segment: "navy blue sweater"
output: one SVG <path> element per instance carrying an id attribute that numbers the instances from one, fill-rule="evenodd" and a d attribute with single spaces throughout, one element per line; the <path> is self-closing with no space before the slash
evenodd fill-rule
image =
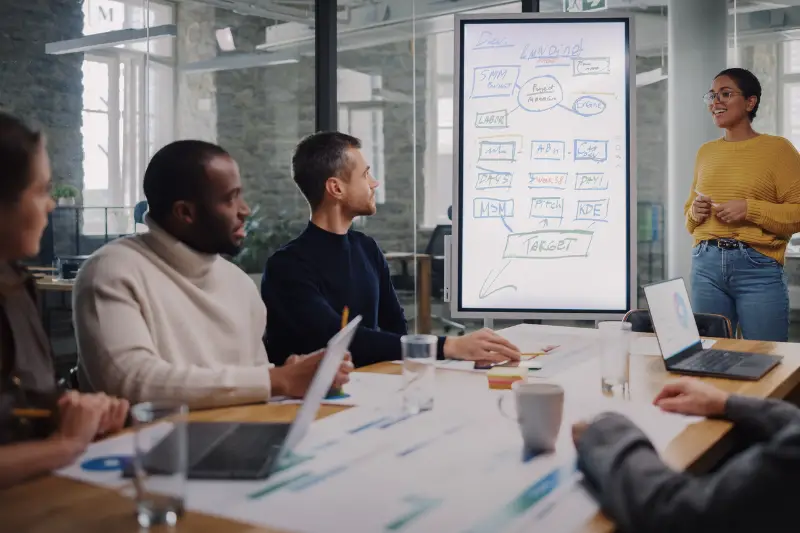
<path id="1" fill-rule="evenodd" d="M 280 366 L 291 354 L 307 354 L 324 347 L 329 339 L 340 329 L 343 309 L 348 306 L 351 318 L 362 315 L 362 322 L 350 346 L 350 351 L 356 367 L 401 358 L 400 337 L 408 332 L 403 310 L 392 285 L 388 265 L 376 242 L 365 234 L 351 229 L 346 235 L 331 234 L 310 222 L 302 234 L 279 250 L 267 261 L 261 287 L 262 297 L 267 308 L 267 348 L 270 361 Z M 439 357 L 442 353 L 444 338 L 440 338 L 438 345 Z"/>

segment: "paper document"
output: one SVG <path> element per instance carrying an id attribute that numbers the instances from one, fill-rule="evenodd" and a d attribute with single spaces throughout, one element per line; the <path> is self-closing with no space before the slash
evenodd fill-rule
<path id="1" fill-rule="evenodd" d="M 363 372 L 351 372 L 350 377 L 350 382 L 344 385 L 341 395 L 330 395 L 323 400 L 323 404 L 354 406 L 359 405 L 382 405 L 394 398 L 403 385 L 403 376 Z M 270 399 L 270 403 L 293 404 L 300 404 L 303 400 L 281 397 Z"/>
<path id="2" fill-rule="evenodd" d="M 658 341 L 655 336 L 643 336 L 635 339 L 631 345 L 631 355 L 655 355 L 660 356 L 662 355 Z M 702 339 L 702 346 L 705 350 L 711 348 L 717 341 L 713 339 Z"/>
<path id="3" fill-rule="evenodd" d="M 333 523 L 336 530 L 357 532 L 396 531 L 411 533 L 434 531 L 471 532 L 571 531 L 581 526 L 597 512 L 597 504 L 580 487 L 570 429 L 573 422 L 605 410 L 618 410 L 639 424 L 660 451 L 689 424 L 697 419 L 666 414 L 651 405 L 595 398 L 568 391 L 555 454 L 532 456 L 524 453 L 517 424 L 499 414 L 495 403 L 500 392 L 478 387 L 461 402 L 440 402 L 438 394 L 434 410 L 411 417 L 396 407 L 357 407 L 315 422 L 293 453 L 301 459 L 262 481 L 188 481 L 186 507 L 193 510 L 278 529 L 310 533 L 329 533 Z M 75 466 L 59 471 L 60 475 L 111 488 L 124 484 L 113 458 L 132 454 L 133 436 L 128 434 L 92 445 Z M 359 503 L 359 513 L 347 511 L 354 501 Z"/>

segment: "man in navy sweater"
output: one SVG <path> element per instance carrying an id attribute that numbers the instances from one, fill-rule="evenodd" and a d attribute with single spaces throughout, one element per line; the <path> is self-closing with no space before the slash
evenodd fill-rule
<path id="1" fill-rule="evenodd" d="M 406 319 L 391 282 L 388 265 L 376 242 L 367 235 L 351 229 L 353 219 L 358 216 L 369 216 L 376 212 L 375 189 L 378 185 L 360 149 L 361 143 L 357 138 L 337 132 L 320 132 L 307 137 L 298 144 L 292 159 L 294 180 L 311 207 L 311 220 L 303 233 L 278 251 L 267 261 L 261 287 L 262 297 L 268 310 L 267 343 L 271 361 L 279 365 L 292 354 L 309 353 L 323 346 L 340 327 L 343 310 L 347 305 L 352 316 L 362 315 L 361 325 L 349 348 L 356 367 L 401 358 L 400 337 L 407 333 Z M 440 358 L 449 358 L 500 362 L 520 359 L 519 349 L 487 328 L 461 337 L 443 337 L 439 339 L 437 353 Z"/>

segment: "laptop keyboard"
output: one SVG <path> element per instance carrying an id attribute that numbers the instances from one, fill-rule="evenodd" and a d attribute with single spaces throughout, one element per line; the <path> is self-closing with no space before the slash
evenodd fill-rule
<path id="1" fill-rule="evenodd" d="M 739 353 L 720 350 L 708 350 L 678 365 L 679 369 L 707 372 L 721 373 L 727 371 L 741 362 L 746 357 Z"/>
<path id="2" fill-rule="evenodd" d="M 216 444 L 193 468 L 202 471 L 242 471 L 258 472 L 268 461 L 272 462 L 279 452 L 288 431 L 288 425 L 284 424 L 269 425 L 263 424 L 242 424 Z"/>

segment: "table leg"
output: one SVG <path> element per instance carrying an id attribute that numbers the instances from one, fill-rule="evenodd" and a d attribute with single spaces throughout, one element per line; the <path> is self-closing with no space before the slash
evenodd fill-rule
<path id="1" fill-rule="evenodd" d="M 418 265 L 417 309 L 417 330 L 419 334 L 430 334 L 432 329 L 431 306 L 431 256 L 423 255 L 417 257 Z"/>

